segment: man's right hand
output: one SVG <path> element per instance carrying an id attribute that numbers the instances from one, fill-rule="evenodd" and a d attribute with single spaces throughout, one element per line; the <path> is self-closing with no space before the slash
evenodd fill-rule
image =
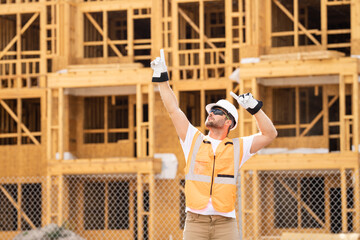
<path id="1" fill-rule="evenodd" d="M 165 62 L 165 56 L 164 51 L 162 48 L 160 51 L 160 57 L 158 57 L 154 60 L 151 63 L 151 67 L 154 71 L 153 73 L 152 82 L 165 82 L 169 80 L 166 63 Z"/>
<path id="2" fill-rule="evenodd" d="M 251 93 L 242 94 L 238 96 L 235 93 L 231 92 L 231 96 L 237 100 L 237 102 L 251 114 L 253 115 L 257 113 L 261 108 L 263 106 L 263 102 L 255 99 L 252 95 Z"/>

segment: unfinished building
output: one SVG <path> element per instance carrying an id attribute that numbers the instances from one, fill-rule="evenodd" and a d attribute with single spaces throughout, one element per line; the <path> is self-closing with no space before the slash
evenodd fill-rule
<path id="1" fill-rule="evenodd" d="M 68 1 L 46 0 L 0 0 L 0 239 L 11 239 L 19 232 L 55 223 L 60 226 L 69 221 L 75 231 L 88 239 L 162 239 L 180 239 L 183 226 L 183 178 L 184 158 L 175 131 L 162 103 L 156 85 L 151 83 L 150 61 L 159 55 L 159 49 L 164 48 L 172 86 L 182 109 L 193 125 L 205 132 L 206 104 L 225 98 L 232 101 L 229 92 L 243 93 L 252 92 L 255 97 L 264 101 L 264 110 L 273 121 L 279 133 L 279 137 L 242 167 L 241 174 L 240 223 L 243 239 L 280 239 L 283 232 L 347 233 L 360 231 L 359 132 L 360 0 L 158 0 L 108 1 L 72 0 Z M 155 178 L 161 171 L 162 160 L 154 154 L 174 153 L 179 163 L 177 176 L 171 183 Z M 231 137 L 244 136 L 256 133 L 257 128 L 253 118 L 239 107 L 239 124 Z M 153 194 L 165 185 L 171 187 L 160 195 Z M 108 209 L 122 209 L 121 221 L 115 220 L 120 213 Z M 164 217 L 169 219 L 164 222 L 157 221 Z M 161 226 L 168 230 L 158 231 Z"/>

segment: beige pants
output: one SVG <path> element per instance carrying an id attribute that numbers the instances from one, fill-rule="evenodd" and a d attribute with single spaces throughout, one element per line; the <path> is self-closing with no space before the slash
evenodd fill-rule
<path id="1" fill-rule="evenodd" d="M 217 215 L 204 215 L 196 214 L 191 212 L 187 212 L 184 230 L 184 240 L 235 240 L 239 239 L 238 229 L 237 226 L 237 222 L 235 218 L 230 218 Z"/>

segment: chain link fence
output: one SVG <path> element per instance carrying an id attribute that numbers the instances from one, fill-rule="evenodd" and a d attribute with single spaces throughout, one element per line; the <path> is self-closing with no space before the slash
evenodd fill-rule
<path id="1" fill-rule="evenodd" d="M 67 175 L 60 177 L 0 178 L 0 239 L 34 240 L 39 239 L 110 239 L 148 240 L 155 239 L 173 240 L 182 238 L 185 216 L 184 180 L 180 177 L 172 180 L 153 178 L 149 175 L 121 174 L 117 175 Z M 359 218 L 356 214 L 357 209 L 356 176 L 354 169 L 341 170 L 275 171 L 246 171 L 242 173 L 239 193 L 242 197 L 237 207 L 239 225 L 242 234 L 238 239 L 249 240 L 283 239 L 284 233 L 322 233 L 335 234 L 343 232 L 358 232 Z"/>

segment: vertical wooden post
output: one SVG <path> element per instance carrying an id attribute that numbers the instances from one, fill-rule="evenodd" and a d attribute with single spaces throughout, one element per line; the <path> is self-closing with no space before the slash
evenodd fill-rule
<path id="1" fill-rule="evenodd" d="M 133 8 L 130 7 L 127 12 L 127 29 L 128 35 L 127 34 L 128 43 L 128 47 L 127 54 L 132 60 L 134 57 L 134 36 L 133 13 Z"/>
<path id="2" fill-rule="evenodd" d="M 135 125 L 136 119 L 134 119 L 134 106 L 135 98 L 133 96 L 129 96 L 128 108 L 129 110 L 129 141 L 133 143 L 135 142 L 134 131 L 135 133 Z M 132 155 L 132 156 L 136 155 L 134 154 L 136 150 L 136 149 L 132 149 Z M 134 144 L 132 144 L 132 148 L 134 147 Z"/>
<path id="3" fill-rule="evenodd" d="M 341 173 L 341 206 L 342 224 L 342 232 L 345 233 L 348 231 L 347 216 L 347 194 L 346 173 L 346 169 L 344 168 L 342 168 L 340 169 Z"/>
<path id="4" fill-rule="evenodd" d="M 248 45 L 252 45 L 253 37 L 252 32 L 253 30 L 252 25 L 253 23 L 251 18 L 252 14 L 251 8 L 251 4 L 253 0 L 244 0 L 245 2 L 245 25 L 246 23 L 245 29 L 246 35 L 245 40 L 245 44 Z"/>
<path id="5" fill-rule="evenodd" d="M 344 75 L 340 74 L 339 79 L 339 112 L 340 132 L 340 151 L 342 152 L 346 150 L 346 145 L 345 141 L 346 141 L 345 122 L 345 113 L 346 115 L 345 109 L 346 105 L 345 104 L 345 93 L 346 95 L 345 88 L 345 80 Z"/>
<path id="6" fill-rule="evenodd" d="M 52 201 L 51 196 L 52 198 L 51 189 L 51 175 L 48 174 L 46 177 L 46 219 L 44 224 L 47 225 L 51 223 L 51 207 Z"/>
<path id="7" fill-rule="evenodd" d="M 109 182 L 107 181 L 104 182 L 105 186 L 105 204 L 104 202 L 105 207 L 103 208 L 105 208 L 105 212 L 104 217 L 105 218 L 104 229 L 109 229 L 109 200 Z"/>
<path id="8" fill-rule="evenodd" d="M 167 25 L 166 27 L 167 20 L 163 21 L 163 7 L 162 0 L 152 0 L 151 24 L 151 50 L 152 48 L 151 54 L 152 58 L 159 56 L 159 50 L 166 44 L 163 44 L 162 27 L 164 23 L 164 31 L 166 31 Z M 166 3 L 166 0 L 163 2 Z"/>
<path id="9" fill-rule="evenodd" d="M 330 184 L 331 180 L 329 179 L 330 177 L 328 174 L 326 177 L 325 175 L 324 190 L 325 196 L 324 201 L 325 205 L 325 231 L 330 232 L 331 228 L 331 224 L 330 207 Z"/>
<path id="10" fill-rule="evenodd" d="M 297 47 L 299 46 L 299 25 L 298 27 L 299 21 L 299 6 L 298 1 L 300 0 L 293 0 L 294 10 L 293 8 L 294 22 L 293 20 L 294 26 L 294 46 Z"/>
<path id="11" fill-rule="evenodd" d="M 108 142 L 109 129 L 108 122 L 108 96 L 105 96 L 104 99 L 104 143 L 107 144 Z"/>
<path id="12" fill-rule="evenodd" d="M 328 95 L 327 86 L 323 86 L 322 96 L 323 106 L 322 106 L 324 114 L 323 117 L 323 132 L 324 138 L 328 140 L 329 138 L 329 118 L 328 101 Z M 326 143 L 329 149 L 329 141 L 326 142 L 328 143 Z"/>
<path id="13" fill-rule="evenodd" d="M 243 174 L 243 171 L 239 171 L 239 173 L 236 181 L 237 185 L 237 190 L 238 214 L 237 218 L 238 222 L 239 235 L 240 239 L 241 240 L 242 234 L 242 217 L 243 213 L 242 204 L 242 200 L 241 183 L 241 174 Z"/>
<path id="14" fill-rule="evenodd" d="M 22 187 L 20 182 L 16 185 L 18 186 L 17 199 L 18 197 L 17 201 L 18 199 L 17 203 L 19 207 L 20 205 L 20 209 L 22 205 L 22 200 L 21 202 L 22 196 L 21 197 L 22 193 Z M 19 230 L 23 229 L 21 227 L 22 224 L 21 223 L 22 217 L 19 211 L 18 212 L 17 216 L 18 230 Z"/>
<path id="15" fill-rule="evenodd" d="M 48 88 L 47 93 L 47 138 L 46 136 L 47 142 L 47 159 L 50 160 L 52 159 L 52 120 L 52 89 L 50 88 Z"/>
<path id="16" fill-rule="evenodd" d="M 295 116 L 296 132 L 296 136 L 299 137 L 300 135 L 300 99 L 299 88 L 297 85 L 295 88 Z"/>
<path id="17" fill-rule="evenodd" d="M 155 178 L 154 173 L 151 171 L 149 175 L 149 184 L 150 200 L 149 198 L 150 203 L 149 222 L 149 240 L 154 240 L 155 238 L 154 234 L 155 232 L 154 226 L 155 224 L 154 220 L 155 218 Z"/>
<path id="18" fill-rule="evenodd" d="M 200 79 L 203 80 L 206 78 L 205 67 L 205 55 L 204 51 L 205 47 L 205 44 L 204 39 L 205 41 L 204 34 L 205 29 L 204 16 L 205 11 L 204 8 L 204 2 L 203 0 L 199 0 L 199 28 L 200 34 L 199 32 L 200 48 L 199 58 L 200 72 Z"/>
<path id="19" fill-rule="evenodd" d="M 258 171 L 254 169 L 253 174 L 253 209 L 254 215 L 253 220 L 254 218 L 254 225 L 253 223 L 254 229 L 254 239 L 259 239 L 259 207 L 260 209 L 259 202 L 259 180 Z"/>
<path id="20" fill-rule="evenodd" d="M 202 89 L 200 91 L 200 119 L 201 123 L 200 124 L 201 128 L 201 132 L 204 132 L 205 130 L 205 119 L 206 113 L 205 104 L 206 106 L 205 99 L 205 91 L 206 90 Z"/>
<path id="21" fill-rule="evenodd" d="M 241 198 L 242 196 L 241 202 L 242 216 L 241 214 L 242 222 L 241 220 L 242 225 L 240 234 L 240 238 L 243 240 L 245 239 L 246 233 L 245 234 L 246 229 L 245 222 L 246 224 L 245 211 L 248 210 L 244 207 L 246 207 L 245 200 L 246 202 L 246 197 L 245 186 L 246 188 L 245 181 L 245 176 L 246 172 L 243 170 L 241 170 L 240 173 L 241 180 L 240 184 L 241 188 Z"/>
<path id="22" fill-rule="evenodd" d="M 58 210 L 57 217 L 58 215 L 58 220 L 57 222 L 58 226 L 62 226 L 63 222 L 63 180 L 64 182 L 63 176 L 64 175 L 60 174 L 58 176 Z"/>
<path id="23" fill-rule="evenodd" d="M 142 240 L 143 238 L 143 188 L 142 175 L 139 171 L 137 174 L 137 234 L 138 240 Z"/>
<path id="24" fill-rule="evenodd" d="M 270 49 L 272 45 L 272 39 L 271 35 L 272 31 L 272 0 L 265 0 L 266 2 L 266 34 L 265 32 L 266 36 L 265 39 L 266 49 Z"/>
<path id="25" fill-rule="evenodd" d="M 232 14 L 231 16 L 232 1 L 230 0 L 225 0 L 225 44 L 226 48 L 225 53 L 225 77 L 227 78 L 231 75 L 232 71 L 232 65 L 231 67 L 232 61 L 232 38 L 233 40 L 232 33 Z"/>
<path id="26" fill-rule="evenodd" d="M 16 75 L 17 75 L 15 84 L 17 88 L 21 88 L 22 87 L 22 83 L 21 74 L 22 74 L 21 67 L 21 37 L 18 37 L 17 40 L 16 45 L 17 53 L 16 60 L 17 58 L 16 65 Z M 18 13 L 16 15 L 16 34 L 20 34 L 21 30 L 21 15 L 22 14 Z"/>
<path id="27" fill-rule="evenodd" d="M 327 35 L 327 24 L 328 26 L 327 19 L 327 0 L 321 0 L 321 35 L 321 43 L 325 50 L 327 47 L 327 40 L 328 42 Z"/>
<path id="28" fill-rule="evenodd" d="M 108 14 L 106 10 L 103 10 L 103 42 L 103 58 L 108 58 L 108 39 Z M 107 143 L 106 140 L 105 143 Z"/>
<path id="29" fill-rule="evenodd" d="M 354 170 L 353 174 L 354 178 L 354 189 L 353 187 L 354 195 L 354 203 L 355 213 L 353 217 L 354 221 L 354 232 L 357 232 L 357 234 L 360 230 L 360 181 L 359 172 L 360 170 L 357 166 Z"/>
<path id="30" fill-rule="evenodd" d="M 22 119 L 22 100 L 21 98 L 17 98 L 17 115 L 18 119 L 17 126 L 17 145 L 20 146 L 22 142 L 22 131 L 21 127 Z"/>
<path id="31" fill-rule="evenodd" d="M 61 88 L 59 88 L 58 97 L 58 125 L 58 146 L 59 160 L 63 160 L 64 154 L 63 155 L 64 151 L 64 90 L 61 86 Z"/>
<path id="32" fill-rule="evenodd" d="M 172 81 L 177 81 L 180 79 L 179 68 L 179 55 L 178 57 L 179 45 L 178 41 L 179 33 L 179 25 L 178 27 L 179 22 L 178 3 L 177 1 L 172 1 L 172 10 L 171 14 L 172 18 L 172 55 L 173 61 L 172 77 Z"/>
<path id="33" fill-rule="evenodd" d="M 42 87 L 46 87 L 46 79 L 45 75 L 47 72 L 47 60 L 46 56 L 47 52 L 47 42 L 46 40 L 47 36 L 46 23 L 47 19 L 46 10 L 46 6 L 47 5 L 43 4 L 40 14 L 40 60 L 39 69 L 40 67 L 39 86 Z"/>
<path id="34" fill-rule="evenodd" d="M 301 214 L 302 208 L 301 203 L 302 205 L 301 201 L 301 178 L 297 177 L 296 180 L 297 178 L 297 185 L 296 198 L 299 199 L 300 199 L 300 201 L 297 201 L 297 214 L 298 214 L 297 218 L 298 222 L 297 221 L 298 226 L 301 226 L 302 219 L 301 218 Z"/>
<path id="35" fill-rule="evenodd" d="M 143 116 L 142 115 L 142 107 L 143 103 L 142 96 L 142 91 L 141 84 L 137 84 L 136 89 L 136 133 L 137 153 L 137 157 L 143 157 L 142 146 L 142 130 L 141 132 L 142 126 L 141 128 Z"/>
<path id="36" fill-rule="evenodd" d="M 148 103 L 149 123 L 148 128 L 149 126 L 149 156 L 152 157 L 153 157 L 154 153 L 155 143 L 155 135 L 154 137 L 155 130 L 154 132 L 155 124 L 155 119 L 154 115 L 155 111 L 155 100 L 154 85 L 151 83 L 149 83 L 148 88 Z"/>
<path id="37" fill-rule="evenodd" d="M 354 150 L 357 154 L 359 151 L 359 104 L 359 88 L 358 75 L 357 73 L 353 75 L 353 82 L 352 87 L 353 85 L 352 92 L 352 113 L 353 117 L 352 128 L 352 143 L 354 146 Z"/>

